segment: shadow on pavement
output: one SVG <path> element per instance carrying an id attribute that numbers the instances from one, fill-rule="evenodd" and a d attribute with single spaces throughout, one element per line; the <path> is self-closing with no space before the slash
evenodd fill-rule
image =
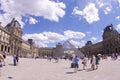
<path id="1" fill-rule="evenodd" d="M 9 76 L 8 79 L 13 79 L 13 77 Z"/>
<path id="2" fill-rule="evenodd" d="M 63 68 L 66 69 L 70 69 L 70 67 L 65 67 L 67 68 Z"/>
<path id="3" fill-rule="evenodd" d="M 88 68 L 87 70 L 86 68 L 86 72 L 89 72 L 94 70 L 92 68 Z"/>
<path id="4" fill-rule="evenodd" d="M 74 72 L 66 72 L 66 74 L 72 74 L 76 72 Z"/>
<path id="5" fill-rule="evenodd" d="M 78 69 L 78 71 L 84 71 L 82 69 Z"/>
<path id="6" fill-rule="evenodd" d="M 13 66 L 15 65 L 11 63 L 7 65 Z"/>

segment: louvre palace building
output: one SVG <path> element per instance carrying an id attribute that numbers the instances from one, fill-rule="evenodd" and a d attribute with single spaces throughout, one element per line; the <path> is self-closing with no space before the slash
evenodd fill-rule
<path id="1" fill-rule="evenodd" d="M 15 53 L 20 55 L 21 56 L 26 56 L 28 54 L 34 55 L 35 53 L 39 53 L 37 52 L 38 50 L 36 49 L 39 49 L 35 47 L 35 43 L 31 40 L 33 39 L 28 39 L 28 41 L 24 41 L 22 40 L 22 36 L 23 32 L 22 31 L 21 26 L 18 21 L 13 18 L 11 22 L 9 23 L 4 27 L 3 27 L 0 22 L 0 51 L 1 55 L 3 53 L 7 53 L 5 54 L 11 55 Z"/>
<path id="2" fill-rule="evenodd" d="M 103 37 L 103 41 L 99 42 L 95 44 L 91 44 L 93 43 L 91 41 L 87 41 L 87 43 L 81 48 L 75 48 L 69 41 L 65 41 L 62 45 L 61 43 L 56 44 L 56 47 L 42 47 L 40 48 L 36 47 L 35 42 L 31 39 L 26 40 L 28 41 L 24 41 L 22 38 L 23 33 L 21 27 L 20 23 L 16 20 L 14 19 L 16 18 L 13 18 L 10 23 L 9 23 L 5 26 L 3 27 L 0 22 L 0 53 L 5 53 L 9 55 L 11 55 L 15 53 L 20 55 L 18 56 L 27 57 L 25 56 L 37 57 L 35 56 L 42 57 L 47 56 L 47 57 L 51 56 L 52 57 L 56 57 L 54 56 L 60 57 L 64 55 L 64 56 L 68 53 L 73 53 L 73 52 L 77 54 L 78 55 L 83 56 L 85 53 L 85 55 L 100 54 L 104 54 L 119 53 L 120 51 L 120 35 L 114 28 L 112 24 L 107 26 L 104 30 L 102 37 Z"/>
<path id="3" fill-rule="evenodd" d="M 95 44 L 91 44 L 93 43 L 91 41 L 87 41 L 87 42 L 84 47 L 78 49 L 81 50 L 85 55 L 100 54 L 105 54 L 109 55 L 113 53 L 120 53 L 120 35 L 114 28 L 112 24 L 107 26 L 106 26 L 103 33 L 102 38 L 103 40 L 102 41 Z"/>

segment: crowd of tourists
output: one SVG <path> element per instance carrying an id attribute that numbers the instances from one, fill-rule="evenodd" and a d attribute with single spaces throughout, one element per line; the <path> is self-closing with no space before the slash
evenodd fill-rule
<path id="1" fill-rule="evenodd" d="M 83 57 L 82 62 L 83 70 L 85 70 L 88 65 L 86 64 L 90 63 L 91 64 L 90 68 L 91 66 L 91 70 L 97 70 L 98 68 L 99 63 L 100 65 L 100 60 L 103 59 L 108 59 L 106 58 L 111 57 L 111 60 L 117 60 L 119 55 L 118 53 L 113 53 L 110 55 L 105 55 L 107 54 L 101 55 L 102 54 L 93 55 L 90 57 L 84 56 L 84 59 Z M 74 68 L 74 72 L 77 72 L 79 67 L 79 58 L 76 56 L 72 59 L 71 68 Z"/>
<path id="2" fill-rule="evenodd" d="M 96 55 L 92 55 L 91 58 L 89 58 L 86 56 L 84 56 L 83 60 L 82 58 L 82 63 L 81 64 L 83 65 L 80 65 L 84 68 L 82 69 L 85 70 L 89 61 L 90 61 L 92 71 L 93 70 L 99 69 L 98 68 L 98 67 L 100 60 L 101 56 L 99 55 L 94 56 Z M 80 60 L 78 56 L 73 56 L 75 57 L 70 58 L 72 57 L 68 58 L 68 59 L 72 61 L 71 66 L 71 68 L 74 68 L 74 72 L 77 72 L 79 67 L 79 60 Z M 46 58 L 49 59 L 47 60 L 51 62 L 51 60 L 54 60 L 57 64 L 59 60 L 60 59 L 68 60 L 65 58 L 61 58 L 56 57 L 54 58 L 50 57 Z"/>
<path id="3" fill-rule="evenodd" d="M 98 69 L 99 62 L 100 60 L 100 56 L 96 55 L 98 56 L 92 55 L 90 59 L 90 60 L 85 56 L 84 57 L 82 60 L 83 71 L 84 70 L 85 70 L 87 66 L 88 61 L 90 61 L 91 67 L 92 70 L 94 70 Z M 79 58 L 76 56 L 72 59 L 71 68 L 74 68 L 74 72 L 77 72 L 79 67 Z"/>
<path id="4" fill-rule="evenodd" d="M 6 64 L 6 56 L 7 56 L 6 52 L 4 52 L 0 54 L 0 77 L 1 75 L 1 68 L 5 66 Z M 19 57 L 19 55 L 14 53 L 13 56 L 13 64 L 14 66 L 18 65 Z"/>

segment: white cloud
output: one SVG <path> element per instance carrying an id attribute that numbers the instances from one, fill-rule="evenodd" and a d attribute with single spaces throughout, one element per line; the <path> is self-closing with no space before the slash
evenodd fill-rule
<path id="1" fill-rule="evenodd" d="M 80 42 L 80 47 L 81 47 L 85 46 L 86 42 L 87 41 L 83 40 L 81 41 Z"/>
<path id="2" fill-rule="evenodd" d="M 21 24 L 21 28 L 22 26 L 23 28 L 24 22 L 22 22 L 22 17 L 20 16 L 14 15 L 7 13 L 3 14 L 0 14 L 0 20 L 2 23 L 3 27 L 6 26 L 10 21 L 11 23 L 12 18 L 14 18 L 15 17 L 17 21 Z"/>
<path id="3" fill-rule="evenodd" d="M 100 8 L 104 6 L 104 3 L 100 3 L 99 8 L 100 6 Z"/>
<path id="4" fill-rule="evenodd" d="M 76 47 L 80 46 L 80 42 L 72 40 L 70 40 L 70 43 L 74 45 Z"/>
<path id="5" fill-rule="evenodd" d="M 99 7 L 100 8 L 104 6 L 104 2 L 101 0 L 96 0 L 97 3 Z"/>
<path id="6" fill-rule="evenodd" d="M 38 44 L 38 41 L 35 41 L 37 47 L 48 47 L 48 45 L 44 43 L 40 42 Z"/>
<path id="7" fill-rule="evenodd" d="M 61 18 L 65 15 L 65 11 L 63 10 L 67 7 L 66 6 L 63 2 L 56 2 L 52 0 L 34 0 L 36 1 L 32 0 L 29 1 L 25 0 L 0 0 L 1 7 L 0 10 L 2 10 L 4 13 L 0 15 L 0 22 L 1 20 L 4 27 L 13 17 L 17 19 L 20 23 L 22 26 L 23 28 L 24 22 L 22 20 L 22 16 L 28 17 L 28 18 L 32 16 L 42 17 L 49 20 L 58 22 L 59 20 L 59 18 Z M 32 2 L 32 6 L 31 4 Z"/>
<path id="8" fill-rule="evenodd" d="M 116 28 L 116 30 L 120 30 L 120 24 L 118 24 Z"/>
<path id="9" fill-rule="evenodd" d="M 104 14 L 107 14 L 111 12 L 113 7 L 112 8 L 112 3 L 116 3 L 117 0 L 108 0 L 110 1 L 102 0 L 96 0 L 96 3 L 99 7 L 101 9 L 104 11 Z"/>
<path id="10" fill-rule="evenodd" d="M 99 31 L 102 33 L 105 31 L 103 30 Z"/>
<path id="11" fill-rule="evenodd" d="M 65 31 L 64 30 L 64 35 L 68 38 L 76 38 L 80 39 L 86 36 L 84 33 L 80 32 L 76 32 L 69 30 Z"/>
<path id="12" fill-rule="evenodd" d="M 81 41 L 70 40 L 70 43 L 74 45 L 76 48 L 84 46 L 86 41 L 83 40 Z"/>
<path id="13" fill-rule="evenodd" d="M 83 15 L 83 12 L 82 11 L 77 8 L 79 7 L 76 7 L 73 9 L 73 13 L 71 14 L 78 15 Z"/>
<path id="14" fill-rule="evenodd" d="M 57 42 L 66 40 L 67 38 L 63 35 L 53 32 L 43 32 L 43 35 L 47 37 L 49 42 Z"/>
<path id="15" fill-rule="evenodd" d="M 120 20 L 120 16 L 117 16 L 116 19 L 119 20 Z"/>
<path id="16" fill-rule="evenodd" d="M 69 31 L 64 31 L 64 34 L 63 35 L 58 33 L 52 32 L 45 32 L 41 33 L 29 34 L 24 34 L 23 37 L 24 40 L 31 39 L 33 39 L 35 42 L 37 46 L 42 47 L 46 47 L 47 45 L 47 44 L 51 43 L 55 43 L 67 40 L 72 39 L 77 39 L 75 38 L 79 39 L 83 39 L 81 38 L 85 37 L 85 34 L 81 32 L 77 32 L 71 31 L 67 30 Z"/>
<path id="17" fill-rule="evenodd" d="M 36 33 L 34 34 L 24 34 L 23 36 L 23 40 L 32 39 L 36 41 L 40 41 L 44 43 L 47 43 L 48 37 L 45 36 L 41 33 L 37 33 L 39 34 Z"/>
<path id="18" fill-rule="evenodd" d="M 104 40 L 98 40 L 98 42 L 102 42 Z"/>
<path id="19" fill-rule="evenodd" d="M 118 0 L 119 6 L 120 4 L 120 0 Z"/>
<path id="20" fill-rule="evenodd" d="M 90 24 L 99 20 L 100 20 L 98 12 L 98 9 L 96 8 L 94 3 L 88 3 L 90 4 L 86 6 L 82 11 L 77 8 L 79 7 L 75 7 L 73 10 L 73 13 L 72 14 L 81 16 L 86 19 L 86 21 Z"/>
<path id="21" fill-rule="evenodd" d="M 91 34 L 93 32 L 86 32 L 87 34 Z"/>
<path id="22" fill-rule="evenodd" d="M 91 40 L 93 42 L 97 40 L 97 38 L 96 37 L 92 37 Z"/>
<path id="23" fill-rule="evenodd" d="M 38 22 L 35 18 L 31 17 L 29 19 L 29 24 L 36 24 Z"/>
<path id="24" fill-rule="evenodd" d="M 107 13 L 111 12 L 112 8 L 112 6 L 107 6 L 104 11 L 104 14 L 109 14 Z"/>

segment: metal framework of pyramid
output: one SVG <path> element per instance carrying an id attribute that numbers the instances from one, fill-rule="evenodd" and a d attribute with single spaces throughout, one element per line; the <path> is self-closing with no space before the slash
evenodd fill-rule
<path id="1" fill-rule="evenodd" d="M 69 42 L 70 41 L 65 41 L 63 44 L 63 48 L 74 48 L 76 47 Z"/>

